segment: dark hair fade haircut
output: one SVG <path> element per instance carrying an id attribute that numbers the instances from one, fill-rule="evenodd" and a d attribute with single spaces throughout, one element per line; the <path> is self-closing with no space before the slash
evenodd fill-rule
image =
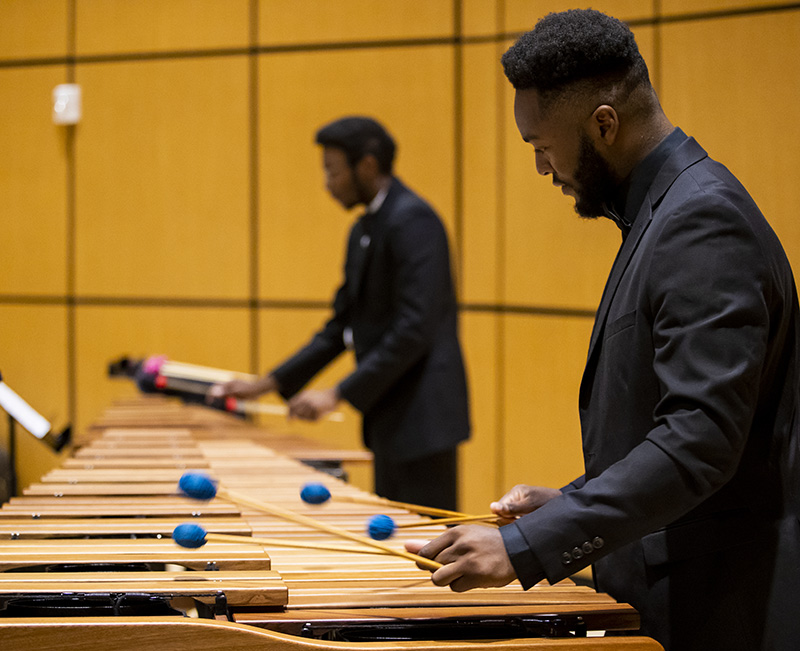
<path id="1" fill-rule="evenodd" d="M 373 155 L 377 161 L 382 174 L 391 174 L 396 148 L 395 142 L 383 126 L 374 119 L 360 116 L 347 116 L 334 121 L 320 128 L 316 134 L 316 143 L 325 147 L 330 147 L 340 149 L 344 152 L 351 168 L 355 166 L 363 157 L 369 154 Z"/>
<path id="2" fill-rule="evenodd" d="M 648 71 L 631 31 L 624 22 L 595 10 L 587 9 L 552 13 L 539 20 L 534 29 L 524 34 L 502 57 L 504 72 L 516 90 L 536 89 L 547 100 L 555 99 L 582 82 L 590 84 L 622 82 L 628 90 L 644 84 L 650 85 Z"/>

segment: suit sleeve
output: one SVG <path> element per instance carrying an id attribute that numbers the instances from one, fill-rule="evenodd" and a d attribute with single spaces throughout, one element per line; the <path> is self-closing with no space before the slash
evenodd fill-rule
<path id="1" fill-rule="evenodd" d="M 405 210 L 403 218 L 393 225 L 388 234 L 388 250 L 394 270 L 391 291 L 395 299 L 395 311 L 391 324 L 378 343 L 359 362 L 355 371 L 340 383 L 339 390 L 341 396 L 362 412 L 368 411 L 400 378 L 430 350 L 442 321 L 442 315 L 452 298 L 447 238 L 443 227 L 437 216 L 424 204 L 411 203 Z"/>
<path id="2" fill-rule="evenodd" d="M 756 408 L 763 364 L 767 354 L 771 316 L 768 301 L 776 286 L 769 267 L 775 251 L 764 251 L 749 222 L 722 199 L 705 192 L 690 208 L 664 219 L 651 250 L 650 267 L 643 280 L 646 304 L 639 304 L 641 327 L 651 327 L 653 346 L 652 368 L 640 371 L 656 378 L 660 399 L 653 410 L 652 429 L 642 432 L 641 440 L 628 454 L 577 489 L 566 492 L 514 524 L 544 568 L 548 581 L 558 581 L 611 552 L 673 522 L 711 496 L 735 474 L 746 444 Z M 570 558 L 570 552 L 588 541 L 590 554 Z M 520 579 L 526 587 L 534 577 L 526 578 L 524 569 Z M 637 399 L 631 390 L 620 401 Z M 614 360 L 624 369 L 626 359 Z"/>
<path id="3" fill-rule="evenodd" d="M 560 489 L 562 493 L 568 492 L 579 489 L 583 487 L 586 481 L 585 475 L 581 475 L 581 476 L 572 481 L 568 484 Z"/>

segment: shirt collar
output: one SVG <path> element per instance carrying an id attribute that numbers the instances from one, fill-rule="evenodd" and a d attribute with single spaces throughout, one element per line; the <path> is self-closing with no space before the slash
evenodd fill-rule
<path id="1" fill-rule="evenodd" d="M 389 191 L 390 183 L 386 183 L 378 192 L 368 205 L 366 208 L 366 214 L 376 214 L 383 204 Z"/>
<path id="2" fill-rule="evenodd" d="M 606 206 L 606 216 L 617 224 L 622 231 L 624 236 L 628 234 L 649 190 L 652 183 L 662 166 L 680 144 L 688 138 L 680 128 L 676 128 L 666 137 L 641 161 L 637 164 L 629 175 L 617 189 L 615 196 L 611 204 Z"/>

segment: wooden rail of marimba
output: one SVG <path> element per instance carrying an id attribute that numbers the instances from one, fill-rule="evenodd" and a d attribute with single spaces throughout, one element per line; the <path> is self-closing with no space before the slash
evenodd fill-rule
<path id="1" fill-rule="evenodd" d="M 583 631 L 636 630 L 639 617 L 631 607 L 569 581 L 522 590 L 519 584 L 458 594 L 432 584 L 429 573 L 400 557 L 212 541 L 196 550 L 179 548 L 169 536 L 177 522 L 193 519 L 210 532 L 325 544 L 343 544 L 329 533 L 218 499 L 202 504 L 177 493 L 177 478 L 188 468 L 201 468 L 235 491 L 361 534 L 370 515 L 387 510 L 364 504 L 332 501 L 318 507 L 303 503 L 299 488 L 309 480 L 326 484 L 335 494 L 364 494 L 351 486 L 264 446 L 262 436 L 247 437 L 251 429 L 235 422 L 223 435 L 211 436 L 207 426 L 198 437 L 193 429 L 202 416 L 143 400 L 143 406 L 108 410 L 103 419 L 107 427 L 93 427 L 94 438 L 64 464 L 0 508 L 0 639 L 8 649 L 138 649 L 149 643 L 196 651 L 222 648 L 309 651 L 313 649 L 411 649 L 421 651 L 474 649 L 476 640 L 490 640 L 492 649 L 604 650 L 654 651 L 662 647 L 644 637 L 574 637 Z M 404 540 L 421 534 L 401 529 L 389 542 L 402 550 Z M 420 516 L 394 509 L 387 512 L 398 522 L 418 520 Z M 209 412 L 216 432 L 225 430 L 219 414 Z M 563 637 L 526 637 L 533 630 Z M 424 536 L 437 535 L 444 527 L 426 528 Z"/>

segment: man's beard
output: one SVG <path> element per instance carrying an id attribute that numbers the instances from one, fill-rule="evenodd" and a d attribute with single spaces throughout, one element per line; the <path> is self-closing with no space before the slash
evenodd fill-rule
<path id="1" fill-rule="evenodd" d="M 597 151 L 586 134 L 581 131 L 580 136 L 580 147 L 578 163 L 574 176 L 576 184 L 575 191 L 577 196 L 575 206 L 575 210 L 580 216 L 588 218 L 596 218 L 605 214 L 605 206 L 610 204 L 616 187 L 619 183 L 607 161 Z"/>

